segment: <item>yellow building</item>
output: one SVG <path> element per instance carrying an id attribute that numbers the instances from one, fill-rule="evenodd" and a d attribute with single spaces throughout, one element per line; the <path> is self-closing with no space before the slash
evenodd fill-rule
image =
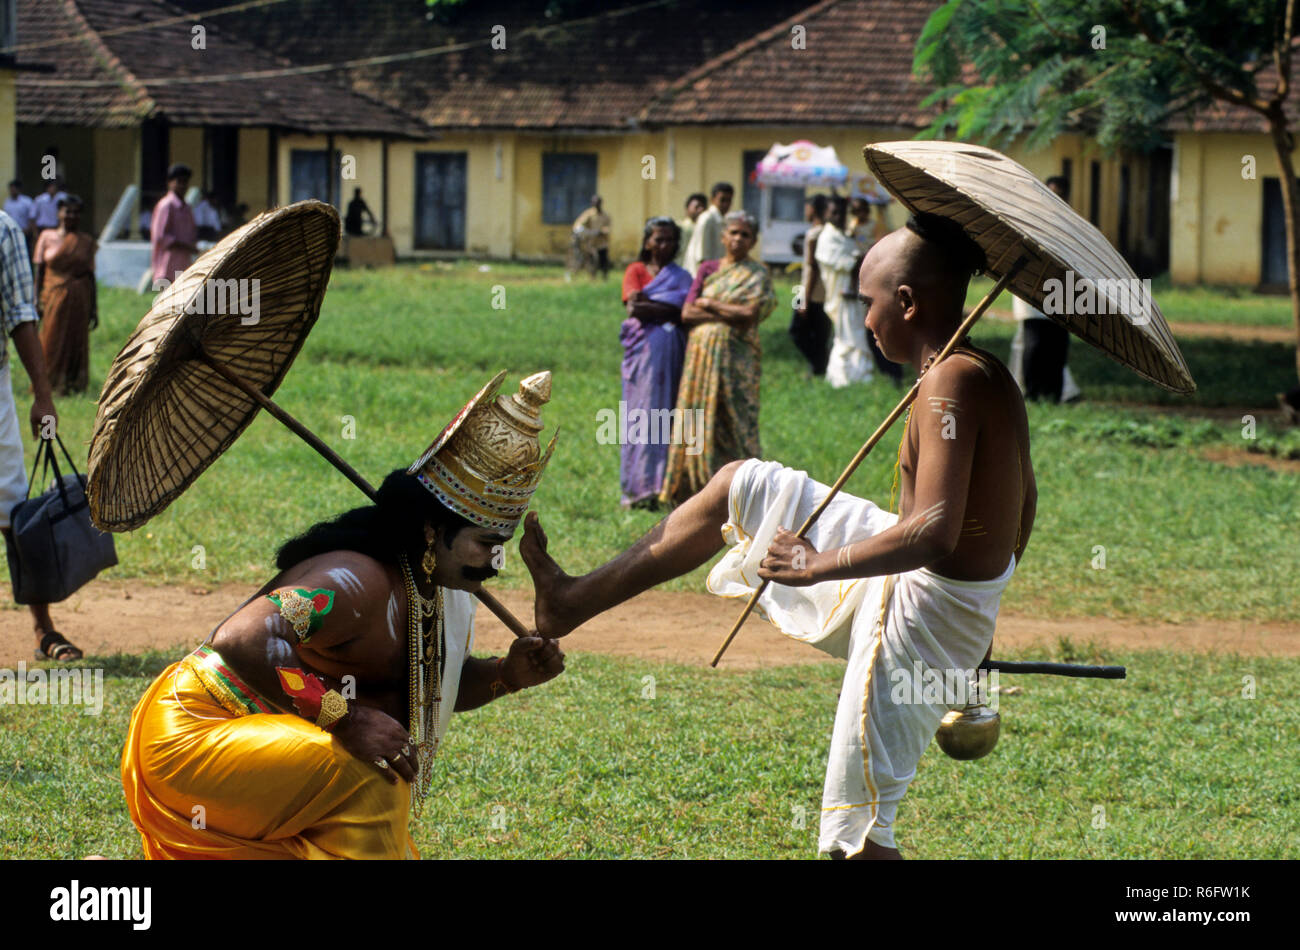
<path id="1" fill-rule="evenodd" d="M 1264 131 L 1183 130 L 1174 135 L 1174 170 L 1169 199 L 1171 219 L 1171 279 L 1177 283 L 1239 284 L 1280 291 L 1287 287 L 1285 228 L 1278 163 L 1271 139 Z M 1300 155 L 1293 155 L 1293 161 L 1300 162 Z"/>
<path id="2" fill-rule="evenodd" d="M 596 15 L 559 31 L 537 31 L 533 24 L 501 25 L 497 4 L 446 7 L 449 22 L 432 21 L 401 0 L 333 9 L 327 26 L 306 30 L 292 5 L 254 6 L 178 28 L 149 26 L 176 13 L 158 0 L 122 0 L 115 4 L 19 0 L 38 34 L 66 37 L 64 50 L 23 53 L 56 63 L 56 75 L 18 80 L 19 164 L 24 179 L 34 180 L 52 150 L 98 231 L 127 183 L 139 184 L 147 204 L 162 190 L 161 175 L 171 161 L 185 161 L 195 169 L 195 181 L 249 216 L 274 205 L 313 196 L 344 209 L 358 187 L 398 255 L 559 259 L 569 247 L 573 221 L 598 192 L 613 221 L 611 256 L 621 262 L 636 256 L 645 219 L 662 213 L 681 218 L 687 196 L 725 180 L 736 187 L 735 206 L 756 212 L 760 192 L 748 175 L 773 143 L 806 139 L 834 147 L 851 170 L 865 170 L 860 149 L 870 142 L 913 137 L 934 114 L 920 104 L 929 91 L 911 77 L 911 52 L 934 3 L 902 0 L 762 0 L 738 9 L 694 0 L 680 0 L 670 15 Z M 1012 154 L 1043 178 L 1064 174 L 1071 182 L 1071 201 L 1147 276 L 1169 267 L 1174 148 L 1143 156 L 1103 157 L 1080 135 L 1063 135 L 1045 150 Z M 1182 236 L 1194 203 L 1197 215 L 1234 202 L 1193 185 L 1172 202 Z M 1187 269 L 1186 239 L 1176 236 L 1175 276 L 1206 280 L 1232 258 L 1216 246 L 1197 252 L 1213 269 Z M 215 56 L 195 59 L 191 33 L 200 25 Z M 800 195 L 782 192 L 780 206 L 786 217 L 800 214 Z M 710 29 L 682 29 L 694 8 Z M 379 64 L 339 69 L 339 63 L 381 57 Z M 207 0 L 178 0 L 182 9 L 206 9 Z M 161 75 L 187 77 L 180 84 L 142 78 Z M 90 84 L 70 94 L 68 80 Z M 451 56 L 425 53 L 456 46 Z"/>
<path id="3" fill-rule="evenodd" d="M 338 144 L 344 155 L 357 155 L 357 184 L 372 194 L 386 170 L 391 198 L 384 221 L 400 256 L 472 255 L 557 260 L 568 248 L 573 221 L 597 192 L 612 220 L 611 256 L 621 262 L 636 256 L 645 219 L 662 213 L 681 218 L 687 196 L 725 180 L 736 188 L 735 206 L 757 212 L 759 190 L 747 176 L 773 143 L 806 139 L 834 147 L 851 170 L 865 170 L 860 150 L 870 142 L 913 137 L 933 114 L 919 105 L 928 91 L 911 76 L 911 52 L 933 4 L 888 0 L 844 0 L 815 4 L 759 4 L 754 15 L 709 12 L 710 34 L 678 30 L 668 23 L 641 24 L 612 54 L 599 52 L 609 27 L 593 22 L 548 45 L 530 38 L 510 39 L 505 50 L 466 54 L 449 68 L 436 59 L 353 78 L 439 132 L 438 140 L 392 144 L 384 162 L 375 143 L 355 138 Z M 1079 135 L 1066 135 L 1038 153 L 1014 155 L 1042 177 L 1064 174 L 1072 181 L 1072 200 L 1145 275 L 1164 269 L 1168 259 L 1168 194 L 1171 153 L 1103 158 Z M 307 42 L 267 11 L 256 29 L 296 61 L 318 63 L 356 53 L 315 35 Z M 293 152 L 325 148 L 323 136 L 282 136 L 278 187 L 281 194 L 304 193 L 294 182 Z M 458 31 L 434 31 L 429 44 L 487 35 L 498 13 L 468 9 Z M 419 24 L 379 17 L 392 31 L 416 32 Z M 784 213 L 801 215 L 801 201 L 787 193 Z M 729 43 L 709 54 L 707 36 L 729 36 Z M 528 82 L 519 81 L 508 64 L 528 69 Z"/>
<path id="4" fill-rule="evenodd" d="M 0 163 L 14 169 L 32 194 L 53 174 L 63 179 L 65 189 L 84 198 L 86 226 L 97 233 L 106 225 L 127 185 L 138 185 L 142 199 L 133 207 L 131 237 L 137 237 L 136 216 L 164 193 L 167 166 L 180 161 L 193 169 L 192 184 L 215 193 L 217 204 L 233 211 L 241 204 L 247 217 L 283 202 L 287 196 L 279 190 L 280 137 L 297 133 L 360 134 L 373 139 L 428 139 L 434 134 L 417 120 L 339 84 L 314 76 L 283 74 L 285 62 L 214 23 L 176 24 L 176 8 L 156 0 L 116 0 L 111 4 L 64 0 L 17 0 L 17 62 L 27 69 L 16 80 L 0 80 L 0 123 L 9 115 L 17 124 L 16 155 L 0 152 Z M 338 202 L 339 176 L 325 175 L 326 154 L 323 150 L 300 161 L 300 167 L 322 184 L 323 197 Z M 273 95 L 257 77 L 273 73 Z"/>

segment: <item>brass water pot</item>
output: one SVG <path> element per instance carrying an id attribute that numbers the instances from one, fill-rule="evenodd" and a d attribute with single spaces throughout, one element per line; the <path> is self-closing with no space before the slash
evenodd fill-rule
<path id="1" fill-rule="evenodd" d="M 974 760 L 987 755 L 997 743 L 1000 731 L 1000 717 L 998 712 L 982 704 L 969 704 L 965 708 L 950 710 L 944 717 L 936 734 L 936 740 L 941 749 L 951 758 L 959 760 Z"/>

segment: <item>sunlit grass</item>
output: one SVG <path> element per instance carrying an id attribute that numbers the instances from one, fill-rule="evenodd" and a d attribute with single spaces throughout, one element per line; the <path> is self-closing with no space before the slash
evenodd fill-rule
<path id="1" fill-rule="evenodd" d="M 750 672 L 718 671 L 637 660 L 571 655 L 568 672 L 550 684 L 456 717 L 440 752 L 435 790 L 411 828 L 425 858 L 814 858 L 822 785 L 842 665 L 824 664 Z M 1002 677 L 1024 691 L 1001 699 L 1002 736 L 992 755 L 975 762 L 953 762 L 931 744 L 897 816 L 897 837 L 907 856 L 927 858 L 1288 858 L 1300 851 L 1300 827 L 1294 822 L 1300 763 L 1285 751 L 1300 727 L 1294 696 L 1300 688 L 1300 660 L 1193 656 L 1163 652 L 1108 654 L 1065 652 L 1071 660 L 1127 664 L 1127 681 L 1091 681 L 1039 676 Z M 120 780 L 120 756 L 130 709 L 164 659 L 155 657 L 136 671 L 110 662 L 104 711 L 98 718 L 68 707 L 0 706 L 0 858 L 141 857 L 139 837 L 126 811 Z"/>

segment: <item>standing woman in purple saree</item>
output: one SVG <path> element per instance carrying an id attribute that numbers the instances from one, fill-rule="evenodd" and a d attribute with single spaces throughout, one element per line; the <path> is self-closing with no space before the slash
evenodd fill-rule
<path id="1" fill-rule="evenodd" d="M 619 336 L 625 352 L 622 364 L 622 389 L 627 437 L 621 447 L 620 474 L 623 507 L 656 508 L 664 477 L 671 429 L 671 419 L 682 369 L 686 337 L 681 325 L 681 309 L 692 282 L 691 274 L 673 262 L 680 245 L 680 228 L 670 217 L 654 217 L 646 223 L 640 257 L 625 271 L 622 292 L 627 314 Z"/>

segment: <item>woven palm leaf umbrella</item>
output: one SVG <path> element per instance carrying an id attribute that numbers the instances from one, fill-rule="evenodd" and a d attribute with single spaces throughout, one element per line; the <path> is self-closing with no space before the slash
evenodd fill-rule
<path id="1" fill-rule="evenodd" d="M 1144 285 L 1106 237 L 1024 167 L 999 152 L 984 147 L 940 141 L 900 141 L 867 146 L 863 151 L 868 165 L 898 200 L 911 211 L 935 213 L 956 221 L 985 250 L 991 275 L 1003 276 L 1022 255 L 1026 261 L 1012 276 L 1007 288 L 1082 339 L 1151 382 L 1178 394 L 1190 394 L 1197 387 L 1156 302 L 1140 290 Z M 1091 313 L 1059 312 L 1080 309 L 1072 305 L 1077 296 L 1064 290 L 1090 286 L 1097 297 Z M 1052 281 L 1058 281 L 1056 303 L 1051 302 Z"/>
<path id="2" fill-rule="evenodd" d="M 335 208 L 313 199 L 266 212 L 232 233 L 201 256 L 159 296 L 114 361 L 101 392 L 88 462 L 87 492 L 92 519 L 103 531 L 124 531 L 142 526 L 178 497 L 241 435 L 262 407 L 311 445 L 373 500 L 376 490 L 321 440 L 269 398 L 283 380 L 318 317 L 340 237 L 340 220 Z M 526 635 L 526 628 L 491 595 L 481 591 L 480 598 L 516 635 Z"/>
<path id="3" fill-rule="evenodd" d="M 998 279 L 993 288 L 967 316 L 934 362 L 945 359 L 1003 290 L 1008 288 L 1087 342 L 1155 384 L 1183 395 L 1195 391 L 1195 384 L 1160 310 L 1126 262 L 1093 225 L 1083 219 L 1025 168 L 999 152 L 980 146 L 938 141 L 898 141 L 865 146 L 864 159 L 881 184 L 911 211 L 935 213 L 958 223 L 985 251 L 988 273 Z M 918 395 L 919 379 L 856 455 L 797 533 L 803 537 L 869 452 Z M 755 591 L 711 662 L 715 667 L 769 584 L 765 579 Z M 1074 313 L 1076 297 L 1065 291 L 1092 286 L 1092 313 Z M 1057 670 L 1021 669 L 1017 672 L 1061 672 Z"/>

